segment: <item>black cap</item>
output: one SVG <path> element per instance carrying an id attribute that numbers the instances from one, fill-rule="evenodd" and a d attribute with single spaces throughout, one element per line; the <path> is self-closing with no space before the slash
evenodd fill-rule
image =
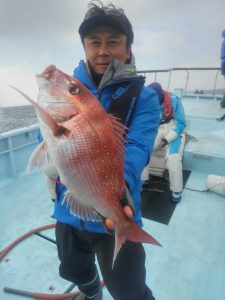
<path id="1" fill-rule="evenodd" d="M 82 23 L 79 28 L 79 33 L 81 37 L 82 41 L 84 38 L 88 33 L 90 31 L 95 27 L 104 25 L 105 26 L 111 26 L 117 28 L 122 33 L 127 36 L 129 43 L 132 44 L 133 42 L 134 36 L 131 23 L 130 23 L 123 10 L 121 9 L 117 9 L 112 5 L 106 6 L 101 8 L 97 6 L 92 4 L 92 7 L 88 10 Z"/>

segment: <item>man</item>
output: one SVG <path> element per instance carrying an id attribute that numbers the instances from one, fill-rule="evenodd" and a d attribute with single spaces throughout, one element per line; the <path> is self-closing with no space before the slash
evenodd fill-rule
<path id="1" fill-rule="evenodd" d="M 222 35 L 223 38 L 223 42 L 221 48 L 221 73 L 225 78 L 225 30 L 223 30 Z M 225 93 L 224 91 L 223 99 L 222 99 L 220 104 L 222 108 L 223 107 L 224 109 L 225 105 Z"/>
<path id="2" fill-rule="evenodd" d="M 185 142 L 185 138 L 182 134 L 186 126 L 184 110 L 181 102 L 177 96 L 168 92 L 164 91 L 159 83 L 155 82 L 149 85 L 150 88 L 156 91 L 160 104 L 160 125 L 154 146 L 154 152 L 160 151 L 165 147 L 166 153 L 165 160 L 166 158 L 166 163 L 169 173 L 170 188 L 172 192 L 171 200 L 176 203 L 181 202 L 181 195 L 183 188 L 182 162 L 182 158 Z M 145 180 L 148 180 L 148 176 L 149 164 L 144 170 L 142 174 L 142 179 L 145 185 L 146 184 Z"/>
<path id="3" fill-rule="evenodd" d="M 159 103 L 155 93 L 143 85 L 143 77 L 137 76 L 131 49 L 134 37 L 132 27 L 123 10 L 115 8 L 112 4 L 105 6 L 99 1 L 99 5 L 91 3 L 82 23 L 79 28 L 79 32 L 84 49 L 87 61 L 81 61 L 79 65 L 74 72 L 74 77 L 78 78 L 100 101 L 105 110 L 119 118 L 128 128 L 125 147 L 125 180 L 134 202 L 134 209 L 131 209 L 132 204 L 128 202 L 126 197 L 120 200 L 127 217 L 131 218 L 142 227 L 140 205 L 141 173 L 144 167 L 149 160 L 153 147 L 159 124 Z M 145 283 L 145 253 L 142 244 L 126 241 L 120 250 L 113 268 L 112 263 L 114 245 L 113 220 L 107 219 L 104 224 L 84 221 L 72 215 L 66 204 L 62 204 L 66 187 L 57 183 L 54 216 L 57 220 L 56 229 L 56 236 L 58 255 L 60 262 L 59 270 L 61 277 L 76 284 L 82 293 L 74 299 L 85 300 L 98 300 L 102 299 L 99 277 L 95 262 L 96 254 L 105 284 L 113 298 L 119 300 L 150 300 L 154 299 L 151 291 Z"/>

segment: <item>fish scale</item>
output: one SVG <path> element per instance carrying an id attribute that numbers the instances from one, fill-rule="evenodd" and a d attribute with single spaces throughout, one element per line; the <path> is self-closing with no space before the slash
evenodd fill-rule
<path id="1" fill-rule="evenodd" d="M 102 184 L 107 186 L 107 180 L 104 182 L 106 178 L 110 178 L 107 174 L 110 174 L 105 167 L 99 167 L 99 162 L 105 161 L 103 162 L 110 167 L 111 165 L 111 161 L 110 157 L 111 155 L 110 150 L 112 149 L 106 147 L 105 139 L 106 137 L 104 135 L 103 145 L 104 155 L 98 155 L 98 160 L 94 160 L 95 152 L 93 152 L 91 147 L 87 147 L 87 141 L 89 140 L 89 136 L 94 137 L 94 141 L 99 140 L 100 131 L 96 131 L 97 139 L 90 130 L 91 125 L 85 124 L 79 124 L 79 128 L 86 126 L 85 133 L 80 134 L 79 130 L 74 132 L 73 137 L 71 142 L 64 140 L 65 144 L 64 146 L 60 146 L 64 148 L 64 153 L 63 155 L 67 158 L 65 167 L 67 169 L 74 165 L 76 166 L 77 173 L 79 174 L 79 177 L 74 179 L 75 182 L 79 180 L 83 188 L 90 190 L 95 199 L 99 199 L 99 193 L 102 189 Z M 114 177 L 111 173 L 111 182 Z M 117 180 L 115 188 L 119 185 Z M 68 181 L 65 178 L 64 181 Z M 112 189 L 110 186 L 110 192 Z M 93 147 L 94 143 L 91 144 Z"/>

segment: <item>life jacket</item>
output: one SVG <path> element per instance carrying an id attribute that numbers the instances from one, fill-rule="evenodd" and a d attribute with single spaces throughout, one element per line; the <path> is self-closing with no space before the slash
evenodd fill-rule
<path id="1" fill-rule="evenodd" d="M 166 91 L 163 91 L 163 96 L 164 112 L 164 121 L 163 119 L 161 123 L 166 123 L 170 121 L 173 117 L 172 110 L 172 102 L 170 93 Z"/>
<path id="2" fill-rule="evenodd" d="M 108 113 L 112 114 L 118 118 L 120 122 L 129 128 L 136 105 L 139 98 L 140 93 L 144 84 L 144 77 L 141 76 L 132 82 L 126 82 L 120 86 L 119 87 L 117 86 L 115 91 L 112 94 L 111 99 L 111 103 L 107 111 Z"/>

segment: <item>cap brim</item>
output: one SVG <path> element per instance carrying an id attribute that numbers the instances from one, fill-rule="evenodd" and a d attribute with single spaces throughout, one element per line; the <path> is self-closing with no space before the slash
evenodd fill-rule
<path id="1" fill-rule="evenodd" d="M 105 15 L 99 16 L 95 16 L 83 21 L 79 28 L 79 33 L 82 39 L 83 38 L 89 33 L 89 32 L 95 28 L 95 27 L 104 25 L 105 26 L 111 26 L 117 29 L 122 33 L 127 36 L 127 27 L 124 22 L 121 18 L 120 16 L 112 15 Z"/>

